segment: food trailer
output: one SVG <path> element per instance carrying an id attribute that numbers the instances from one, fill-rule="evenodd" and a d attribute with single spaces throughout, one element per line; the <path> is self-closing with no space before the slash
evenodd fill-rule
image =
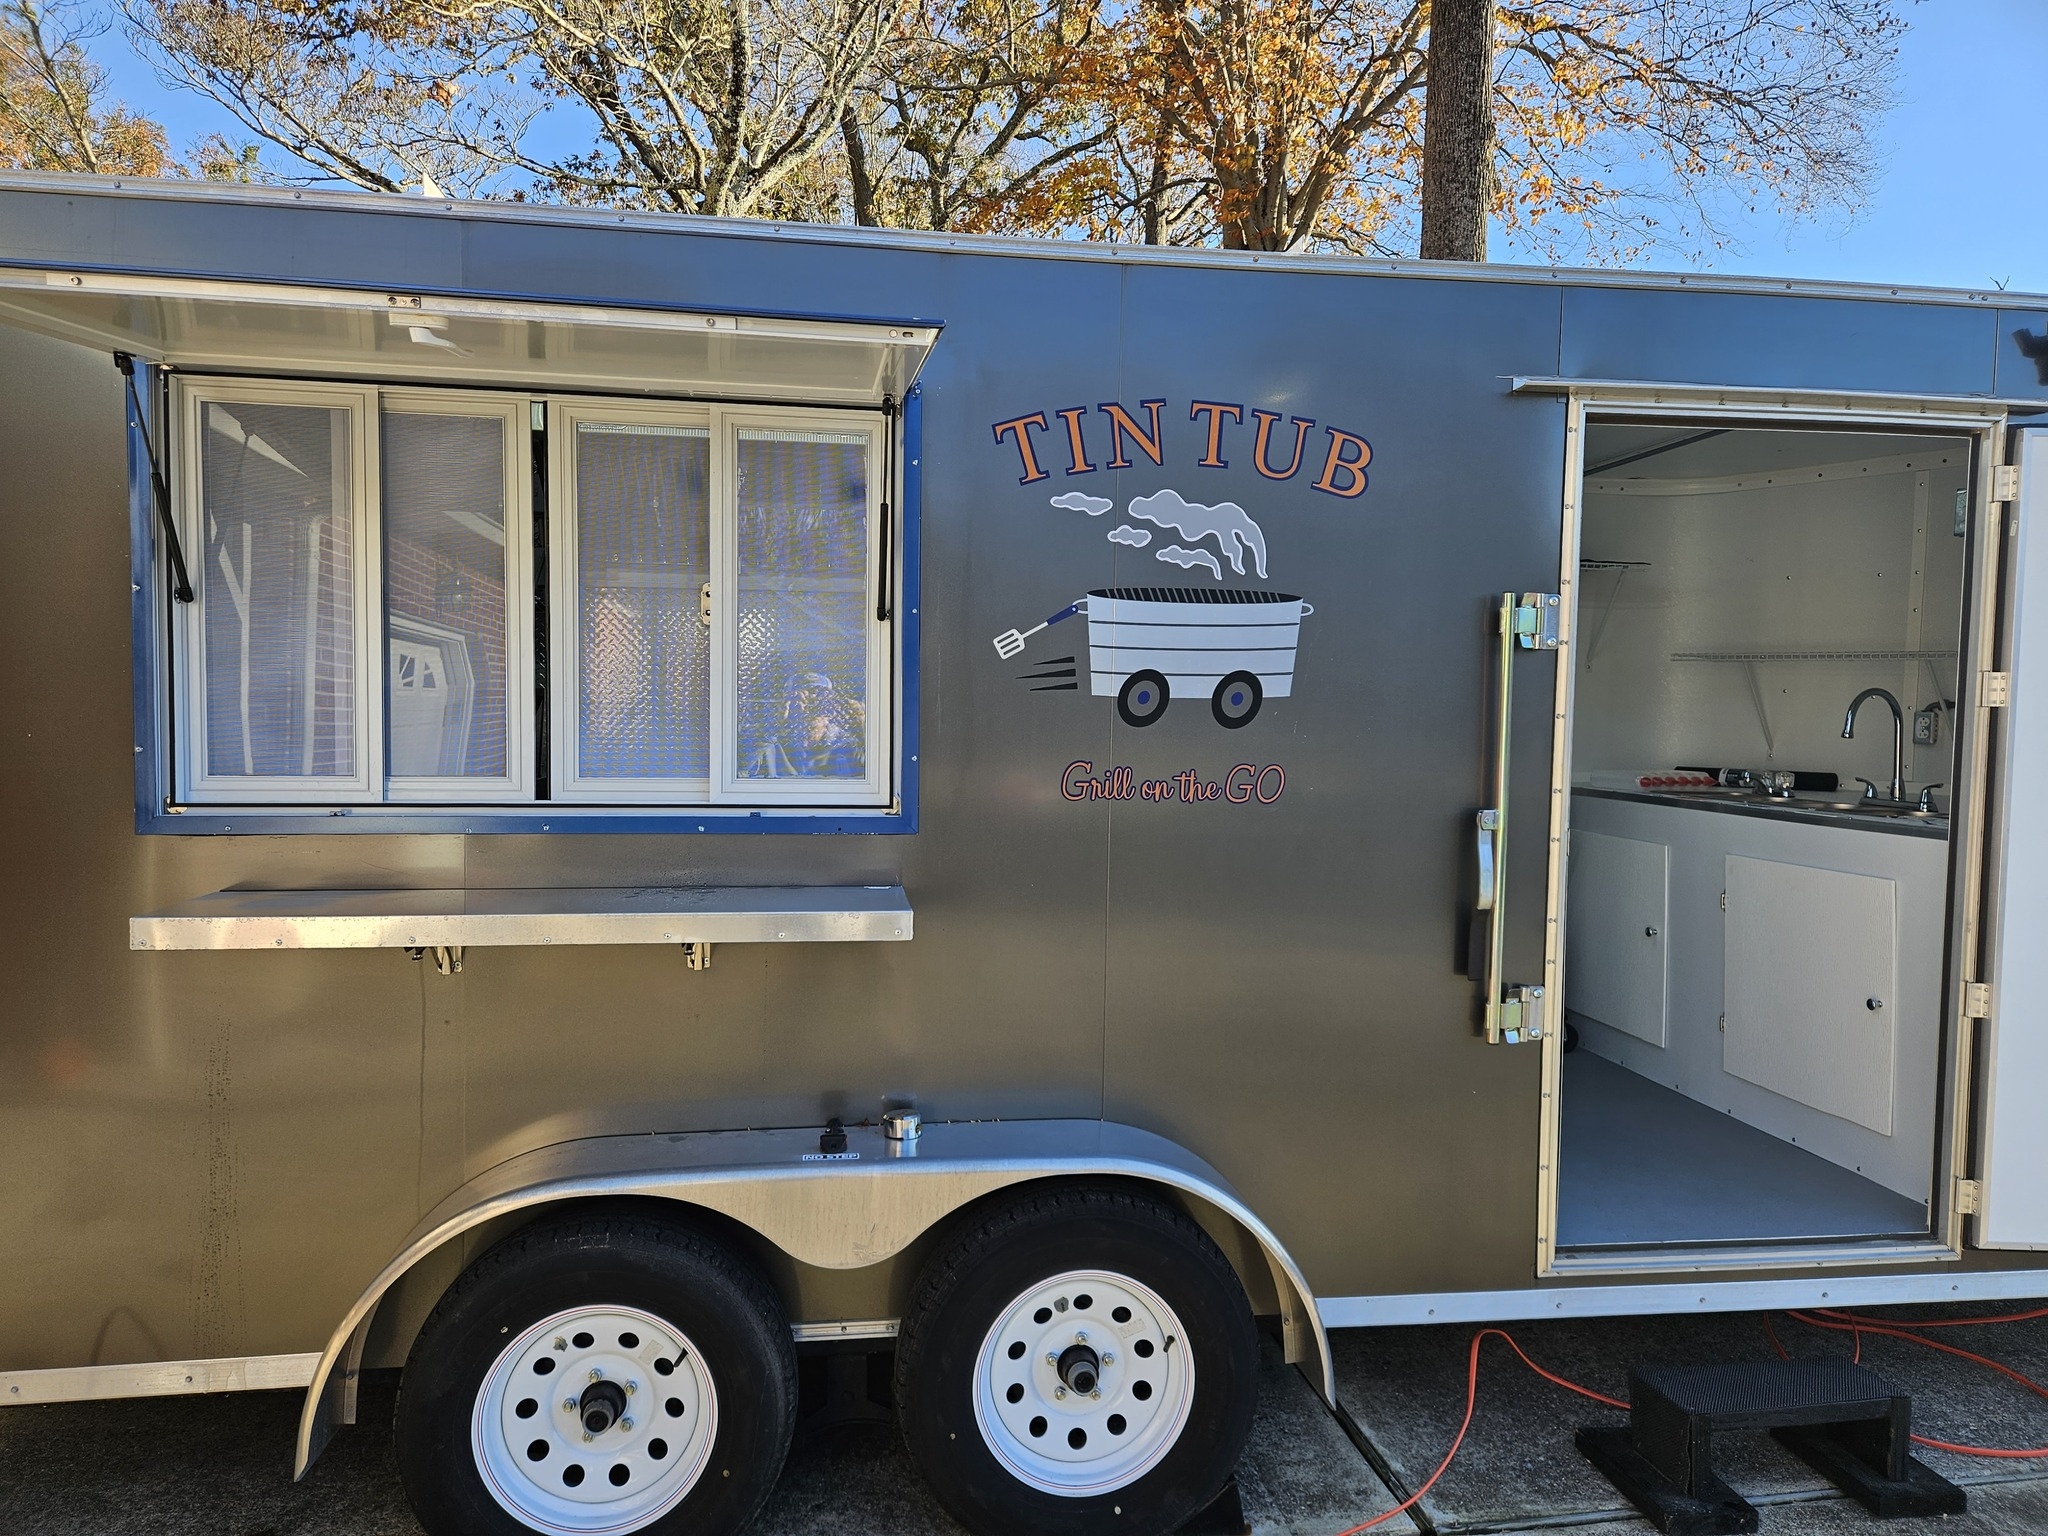
<path id="1" fill-rule="evenodd" d="M 1328 1395 L 1330 1330 L 1401 1323 L 2048 1296 L 2048 945 L 2048 407 L 2048 298 L 1803 283 L 1112 247 L 262 188 L 10 175 L 0 181 L 5 923 L 0 1403 L 303 1387 L 299 1471 L 352 1419 L 362 1372 L 401 1367 L 395 1435 L 406 1490 L 430 1532 L 736 1532 L 774 1484 L 792 1432 L 800 1351 L 894 1350 L 894 1412 L 938 1497 L 973 1532 L 1168 1532 L 1218 1493 L 1249 1427 L 1260 1329 Z"/>

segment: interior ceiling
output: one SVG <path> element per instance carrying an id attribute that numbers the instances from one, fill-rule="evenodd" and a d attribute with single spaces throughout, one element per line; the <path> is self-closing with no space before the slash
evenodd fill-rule
<path id="1" fill-rule="evenodd" d="M 1597 423 L 1586 428 L 1586 474 L 1605 480 L 1697 480 L 1954 449 L 1966 439 L 1896 433 L 1744 428 L 1716 429 L 1696 424 L 1645 425 Z"/>

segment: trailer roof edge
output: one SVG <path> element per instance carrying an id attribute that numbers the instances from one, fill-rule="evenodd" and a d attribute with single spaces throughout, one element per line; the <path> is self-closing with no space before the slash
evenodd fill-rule
<path id="1" fill-rule="evenodd" d="M 538 204 L 176 180 L 10 171 L 0 175 L 0 190 L 77 196 L 262 205 L 298 204 L 330 210 L 415 216 L 430 214 L 491 221 L 672 232 L 695 228 L 727 237 L 930 252 L 1153 265 L 1384 276 L 1662 291 L 1691 291 L 1944 305 L 1988 309 L 2048 310 L 2048 295 L 1991 288 L 1979 289 L 1738 275 L 1289 253 L 1243 253 L 1204 248 L 1156 247 L 1039 237 L 937 233 L 685 214 L 575 209 Z"/>

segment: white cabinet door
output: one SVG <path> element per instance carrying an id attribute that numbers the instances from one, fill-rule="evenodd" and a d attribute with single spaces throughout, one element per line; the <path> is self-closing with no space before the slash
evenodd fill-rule
<path id="1" fill-rule="evenodd" d="M 2017 524 L 2012 544 L 2012 626 L 2005 666 L 2011 675 L 2010 704 L 2002 713 L 2004 754 L 1992 781 L 2003 802 L 1992 812 L 2000 843 L 1993 851 L 1995 906 L 1988 915 L 1993 1012 L 1978 1038 L 1987 1064 L 1979 1175 L 1985 1188 L 1974 1240 L 1986 1247 L 2048 1248 L 2048 1044 L 2048 860 L 2048 525 L 2048 429 L 2016 432 L 2022 498 L 2011 510 Z"/>
<path id="2" fill-rule="evenodd" d="M 1669 850 L 1665 844 L 1578 830 L 1572 834 L 1568 885 L 1566 1000 L 1567 1008 L 1661 1048 L 1666 1044 Z"/>
<path id="3" fill-rule="evenodd" d="M 1725 860 L 1724 1067 L 1729 1073 L 1785 1097 L 1885 1135 L 1892 1134 L 1896 1069 L 1897 887 L 1889 879 L 1731 855 Z"/>

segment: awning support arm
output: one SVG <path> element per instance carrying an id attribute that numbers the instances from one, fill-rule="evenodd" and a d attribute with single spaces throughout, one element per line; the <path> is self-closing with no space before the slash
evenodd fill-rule
<path id="1" fill-rule="evenodd" d="M 897 408 L 893 396 L 884 396 L 885 439 L 884 491 L 880 505 L 879 556 L 876 592 L 876 622 L 888 623 L 893 615 L 891 569 L 892 500 L 894 495 Z"/>
<path id="2" fill-rule="evenodd" d="M 188 575 L 181 543 L 172 514 L 167 484 L 163 475 L 136 386 L 134 361 L 131 355 L 118 351 L 113 354 L 115 365 L 124 376 L 136 430 L 140 433 L 149 465 L 152 497 L 165 538 L 168 558 L 174 582 L 173 593 L 177 601 L 187 604 L 194 602 L 194 593 Z"/>

